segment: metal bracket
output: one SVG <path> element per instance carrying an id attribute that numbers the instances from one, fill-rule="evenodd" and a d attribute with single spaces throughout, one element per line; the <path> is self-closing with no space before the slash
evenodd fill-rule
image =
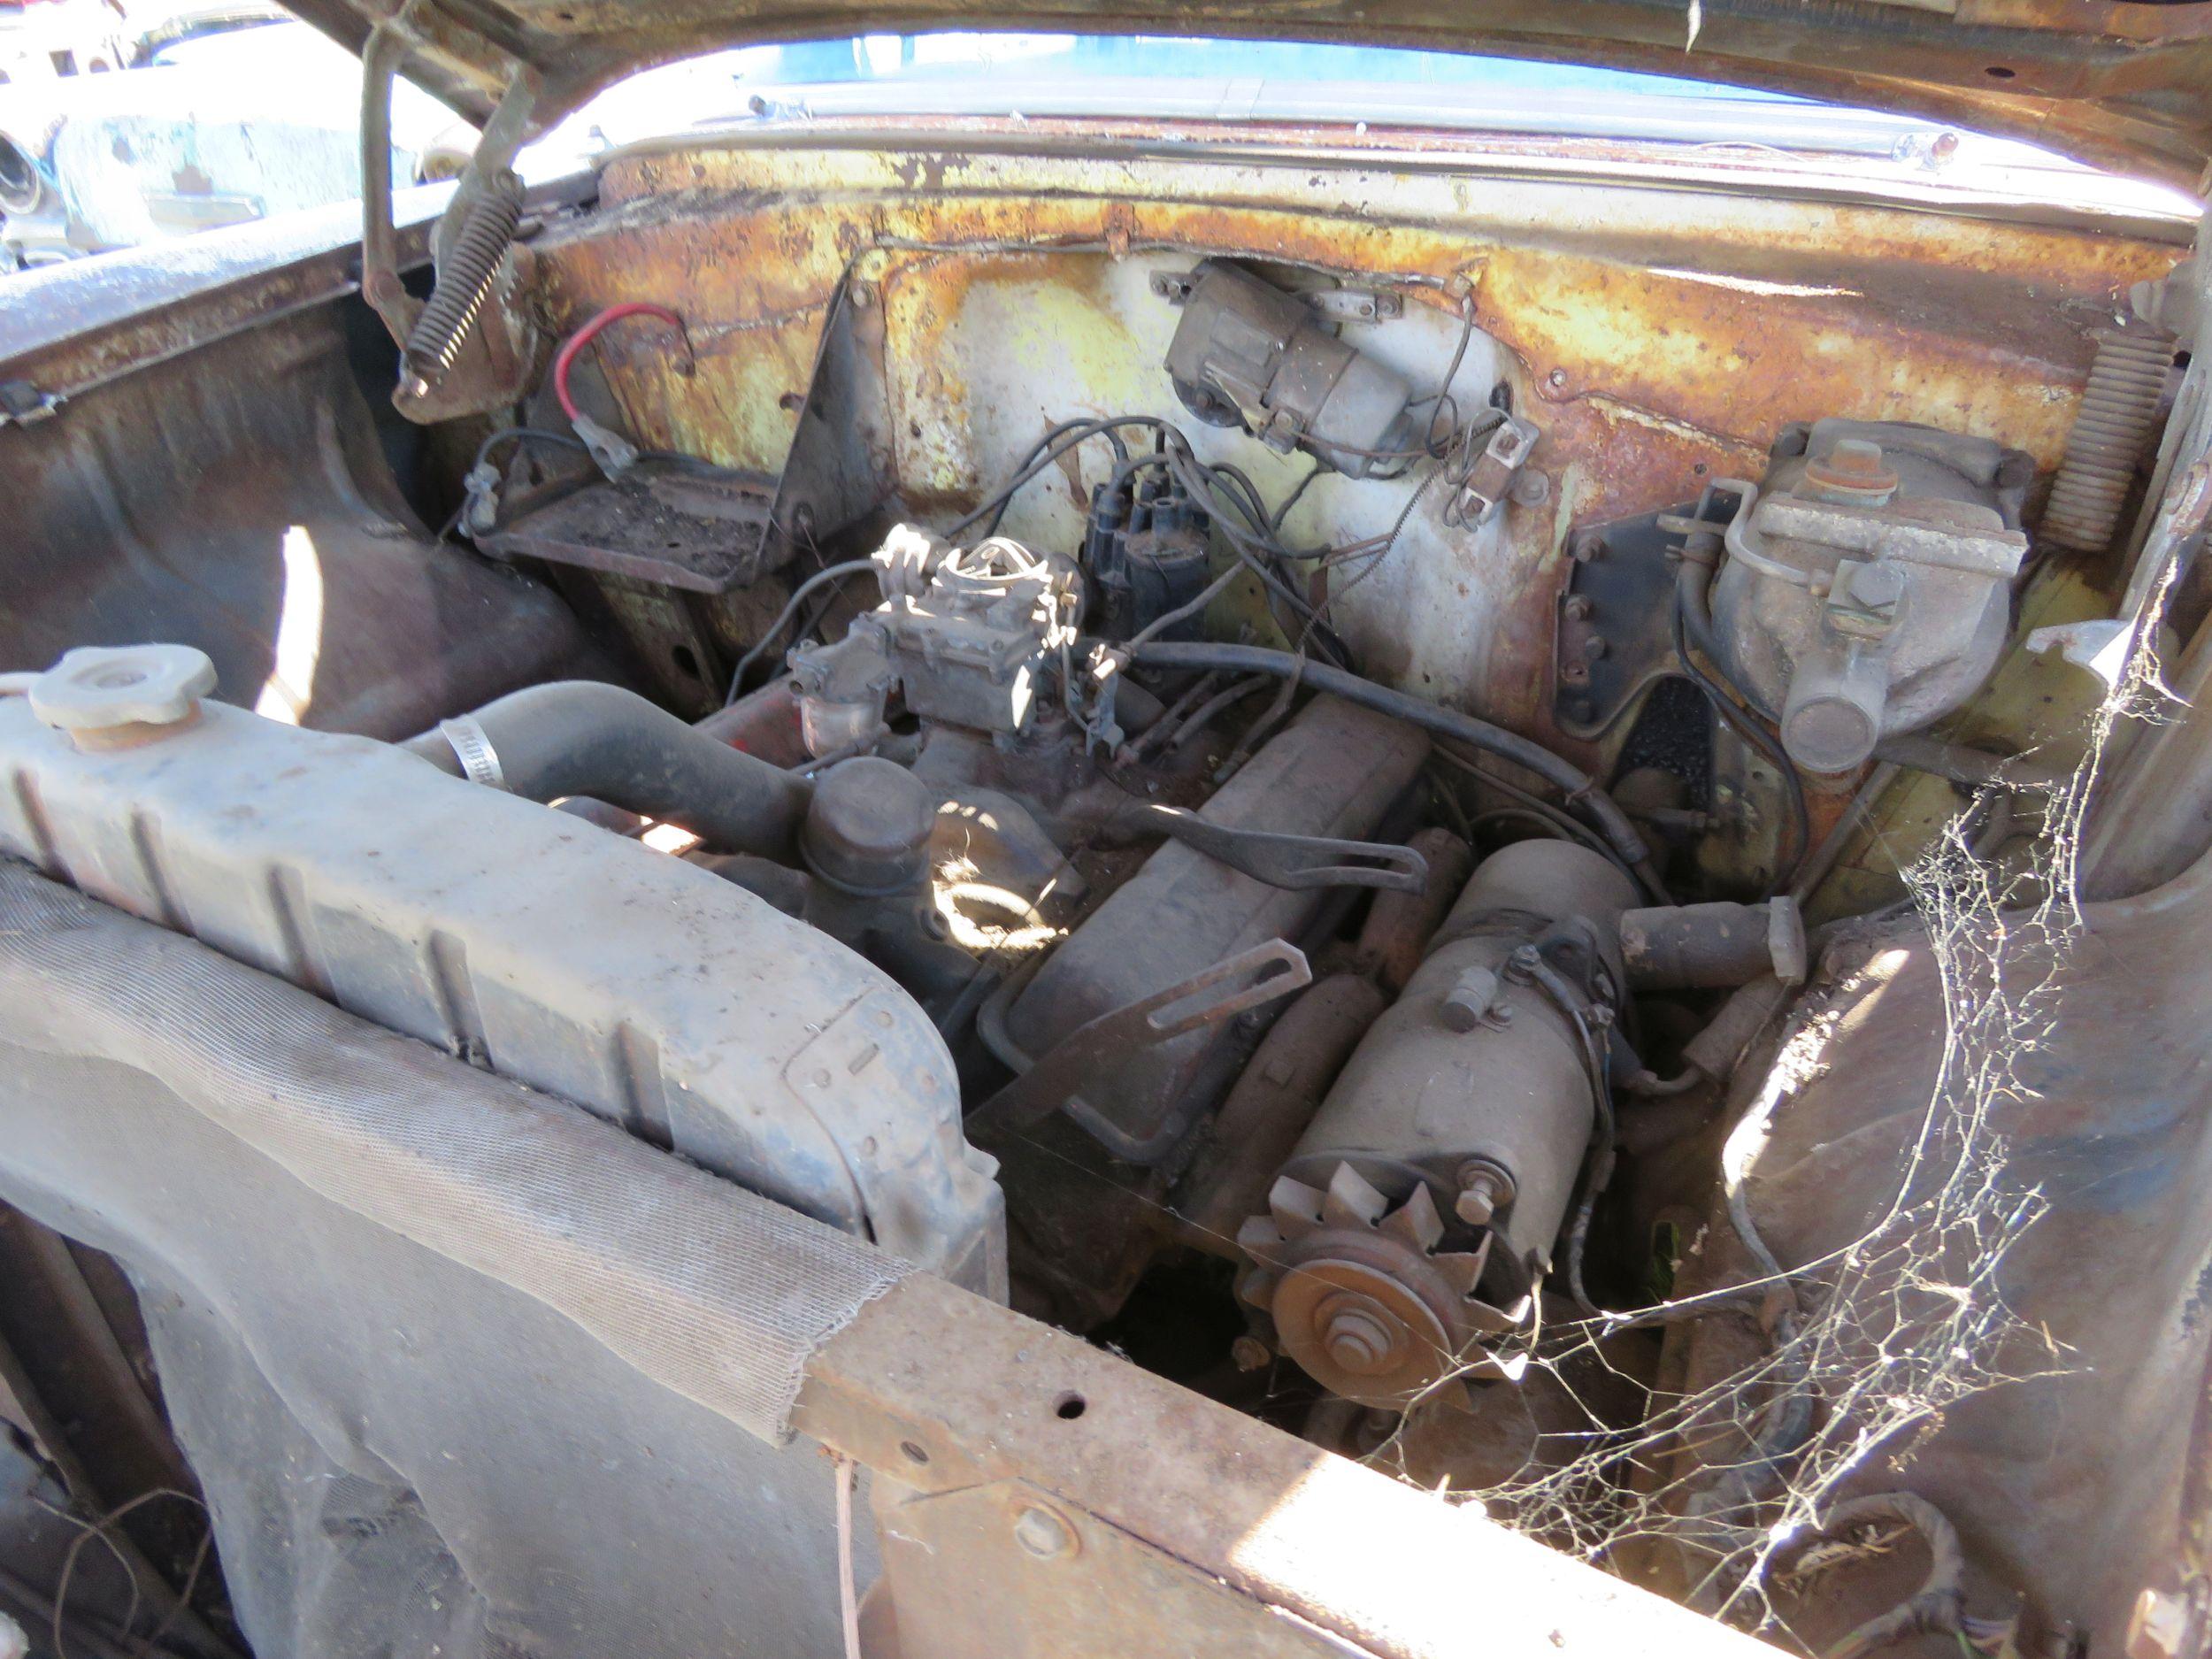
<path id="1" fill-rule="evenodd" d="M 1310 290 L 1299 296 L 1321 316 L 1333 322 L 1372 322 L 1395 319 L 1403 315 L 1403 297 L 1394 291 L 1360 288 L 1338 288 Z"/>
<path id="2" fill-rule="evenodd" d="M 1426 889 L 1429 866 L 1418 850 L 1409 846 L 1236 829 L 1213 823 L 1187 810 L 1151 803 L 1141 817 L 1143 825 L 1253 879 L 1279 888 L 1297 891 L 1344 887 L 1377 888 L 1419 894 Z"/>
<path id="3" fill-rule="evenodd" d="M 65 401 L 61 395 L 42 391 L 27 380 L 0 381 L 0 427 L 9 425 L 29 426 L 52 417 Z"/>
<path id="4" fill-rule="evenodd" d="M 1509 415 L 1494 431 L 1452 504 L 1452 516 L 1462 524 L 1479 524 L 1492 516 L 1502 503 L 1528 460 L 1541 434 L 1538 426 L 1523 418 Z"/>
<path id="5" fill-rule="evenodd" d="M 1196 284 L 1195 275 L 1190 272 L 1156 271 L 1149 275 L 1148 285 L 1153 294 L 1167 301 L 1171 305 L 1180 306 L 1187 301 Z"/>
<path id="6" fill-rule="evenodd" d="M 1342 287 L 1302 291 L 1295 296 L 1326 320 L 1336 323 L 1386 321 L 1402 317 L 1404 311 L 1404 296 L 1394 290 L 1371 288 Z M 1149 290 L 1175 307 L 1185 303 L 1197 281 L 1195 272 L 1156 271 L 1148 277 Z"/>
<path id="7" fill-rule="evenodd" d="M 1097 1017 L 1064 1038 L 981 1105 L 971 1118 L 972 1131 L 983 1125 L 1010 1130 L 1026 1129 L 1060 1109 L 1118 1156 L 1141 1164 L 1156 1155 L 1180 1126 L 1172 1121 L 1140 1136 L 1111 1123 L 1079 1096 L 1118 1071 L 1136 1054 L 1201 1028 L 1212 1026 L 1308 986 L 1312 973 L 1303 952 L 1279 938 L 1263 943 L 1157 992 Z"/>

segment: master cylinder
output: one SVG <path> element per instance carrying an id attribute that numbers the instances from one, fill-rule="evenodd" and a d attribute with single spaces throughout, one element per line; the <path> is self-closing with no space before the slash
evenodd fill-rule
<path id="1" fill-rule="evenodd" d="M 1909 424 L 1825 419 L 1786 434 L 1761 484 L 1743 489 L 1710 600 L 1716 644 L 1732 677 L 1778 718 L 1789 757 L 1811 772 L 1846 772 L 1865 761 L 1883 737 L 1921 728 L 1962 706 L 1993 672 L 2009 630 L 2009 588 L 2028 548 L 2019 518 L 2032 460 L 1991 441 Z"/>
<path id="2" fill-rule="evenodd" d="M 1401 1408 L 1430 1391 L 1458 1392 L 1458 1379 L 1513 1375 L 1515 1364 L 1491 1351 L 1526 1322 L 1593 1138 L 1603 1045 L 1625 978 L 1617 941 L 1618 917 L 1639 899 L 1632 881 L 1601 855 L 1571 843 L 1536 840 L 1504 847 L 1479 866 L 1433 939 L 1420 969 L 1361 1042 L 1294 1151 L 1270 1195 L 1270 1213 L 1247 1222 L 1238 1242 L 1253 1261 L 1240 1286 L 1246 1300 L 1270 1315 L 1280 1348 L 1332 1392 L 1373 1405 Z"/>

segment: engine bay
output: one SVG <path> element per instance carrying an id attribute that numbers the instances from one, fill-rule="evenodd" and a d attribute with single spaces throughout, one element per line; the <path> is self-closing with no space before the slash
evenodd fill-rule
<path id="1" fill-rule="evenodd" d="M 615 155 L 585 207 L 493 205 L 509 228 L 466 307 L 433 292 L 401 357 L 399 403 L 436 442 L 414 486 L 440 557 L 561 603 L 586 644 L 472 697 L 367 722 L 247 714 L 233 664 L 185 641 L 76 646 L 0 705 L 0 852 L 390 1028 L 579 1105 L 693 1164 L 1295 1436 L 1467 1502 L 1705 1610 L 1726 1610 L 1818 1394 L 1789 1374 L 1811 1293 L 1748 1213 L 1739 1137 L 1787 1045 L 1881 981 L 1932 855 L 2016 904 L 2050 899 L 2043 846 L 2096 742 L 2109 687 L 2030 636 L 2108 615 L 2186 353 L 2143 304 L 2181 251 L 2147 237 L 1711 193 L 1692 225 L 1671 196 L 1615 187 L 1603 230 L 1584 221 L 1594 186 L 1405 174 L 1373 211 L 1356 167 L 1316 173 L 1301 195 L 1254 165 L 669 143 Z M 1949 1613 L 1944 1645 L 2062 1654 L 2100 1588 L 1990 1624 Z M 1749 1371 L 1750 1446 L 1693 1430 L 1700 1386 Z M 1849 1636 L 1855 1602 L 1760 1582 L 1803 1628 Z M 1665 1529 L 1604 1530 L 1630 1508 L 1685 1521 Z M 1944 1548 L 1916 1510 L 1870 1515 Z M 1838 1191 L 1893 1156 L 1870 1141 Z"/>

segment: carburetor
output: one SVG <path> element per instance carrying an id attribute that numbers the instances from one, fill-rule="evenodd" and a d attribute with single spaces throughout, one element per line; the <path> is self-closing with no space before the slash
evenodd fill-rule
<path id="1" fill-rule="evenodd" d="M 1884 737 L 1921 728 L 1962 706 L 1993 672 L 2009 630 L 2009 586 L 2028 549 L 2019 521 L 2033 461 L 1992 441 L 1915 425 L 1826 419 L 1786 431 L 1760 485 L 1733 484 L 1741 502 L 1724 536 L 1727 554 L 1710 595 L 1715 644 L 1732 678 L 1778 719 L 1782 743 L 1793 762 L 1809 772 L 1839 774 L 1861 765 Z"/>
<path id="2" fill-rule="evenodd" d="M 788 661 L 800 694 L 803 729 L 809 750 L 818 756 L 863 741 L 881 724 L 889 692 L 900 689 L 908 710 L 918 718 L 1003 736 L 1019 735 L 1032 725 L 1043 687 L 1060 678 L 1062 657 L 1073 646 L 1083 613 L 1083 585 L 1079 567 L 1064 557 L 1039 554 L 1007 537 L 991 537 L 970 549 L 956 548 L 915 526 L 899 525 L 873 556 L 884 603 L 855 619 L 845 636 L 833 643 L 797 649 Z"/>

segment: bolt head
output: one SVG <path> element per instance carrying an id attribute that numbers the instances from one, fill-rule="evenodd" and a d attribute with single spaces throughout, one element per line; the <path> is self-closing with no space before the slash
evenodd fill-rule
<path id="1" fill-rule="evenodd" d="M 1863 439 L 1846 439 L 1836 443 L 1830 452 L 1829 464 L 1838 473 L 1870 479 L 1880 476 L 1885 470 L 1882 451 L 1878 442 Z"/>
<path id="2" fill-rule="evenodd" d="M 1902 596 L 1905 583 L 1904 573 L 1895 565 L 1885 560 L 1858 565 L 1852 572 L 1850 579 L 1850 598 L 1870 610 L 1882 610 L 1893 607 Z"/>
<path id="3" fill-rule="evenodd" d="M 1499 989 L 1497 976 L 1487 969 L 1474 968 L 1463 974 L 1440 1003 L 1440 1017 L 1448 1030 L 1463 1033 L 1473 1031 L 1490 1015 L 1497 1000 Z"/>
<path id="4" fill-rule="evenodd" d="M 1804 478 L 1814 491 L 1833 500 L 1874 505 L 1886 503 L 1899 488 L 1900 479 L 1886 460 L 1878 444 L 1864 439 L 1848 439 L 1839 442 L 1824 455 L 1808 462 Z"/>
<path id="5" fill-rule="evenodd" d="M 1513 481 L 1509 488 L 1509 496 L 1516 504 L 1527 508 L 1539 508 L 1548 503 L 1552 493 L 1550 478 L 1544 473 L 1525 469 Z"/>
<path id="6" fill-rule="evenodd" d="M 1457 1174 L 1457 1183 L 1461 1189 L 1454 1203 L 1455 1215 L 1471 1226 L 1487 1226 L 1493 1224 L 1497 1210 L 1511 1201 L 1514 1194 L 1513 1184 L 1504 1171 L 1484 1161 L 1476 1158 L 1463 1164 Z"/>
<path id="7" fill-rule="evenodd" d="M 1037 1560 L 1053 1560 L 1073 1555 L 1078 1542 L 1067 1522 L 1054 1512 L 1037 1505 L 1024 1508 L 1017 1517 L 1013 1532 L 1019 1548 Z"/>
<path id="8" fill-rule="evenodd" d="M 1231 1359 L 1240 1371 L 1251 1372 L 1264 1369 L 1272 1361 L 1272 1351 L 1265 1342 L 1250 1333 L 1236 1337 L 1230 1348 Z"/>
<path id="9" fill-rule="evenodd" d="M 1390 1332 L 1378 1317 L 1363 1308 L 1345 1308 L 1334 1312 L 1323 1333 L 1323 1344 L 1332 1361 L 1344 1371 L 1359 1375 L 1371 1375 L 1388 1367 L 1395 1347 Z"/>

